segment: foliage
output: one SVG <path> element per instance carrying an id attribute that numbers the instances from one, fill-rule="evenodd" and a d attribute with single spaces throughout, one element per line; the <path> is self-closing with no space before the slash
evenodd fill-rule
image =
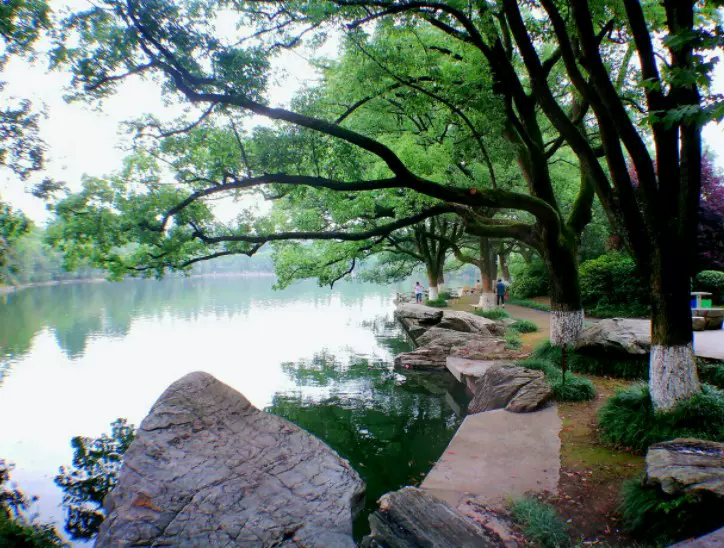
<path id="1" fill-rule="evenodd" d="M 475 310 L 473 314 L 492 320 L 502 320 L 510 317 L 510 314 L 502 308 L 495 308 L 487 310 Z"/>
<path id="2" fill-rule="evenodd" d="M 63 502 L 67 512 L 65 529 L 74 540 L 91 538 L 95 535 L 104 518 L 102 507 L 104 498 L 117 483 L 123 457 L 135 436 L 134 426 L 127 423 L 126 419 L 118 419 L 111 424 L 111 434 L 102 434 L 99 438 L 75 437 L 70 441 L 74 451 L 72 468 L 62 466 L 54 482 L 64 491 Z"/>
<path id="3" fill-rule="evenodd" d="M 633 260 L 622 253 L 611 253 L 583 262 L 579 267 L 582 304 L 591 315 L 602 316 L 613 313 L 618 316 L 626 317 L 631 316 L 648 315 L 650 311 L 648 307 L 649 295 L 649 289 L 646 282 L 638 274 L 636 266 Z"/>
<path id="4" fill-rule="evenodd" d="M 31 229 L 31 222 L 20 212 L 16 212 L 7 204 L 0 202 L 0 282 L 13 280 L 12 279 L 17 270 L 12 263 L 13 255 L 13 248 L 19 239 Z"/>
<path id="5" fill-rule="evenodd" d="M 568 370 L 575 372 L 603 376 L 632 379 L 648 379 L 649 363 L 648 356 L 631 356 L 629 359 L 606 355 L 583 354 L 569 346 L 568 351 Z M 533 353 L 533 358 L 548 360 L 560 367 L 562 358 L 561 348 L 553 346 L 547 341 L 538 346 Z"/>
<path id="6" fill-rule="evenodd" d="M 699 364 L 698 368 L 699 370 L 699 377 L 701 382 L 707 384 L 714 386 L 720 389 L 724 389 L 724 363 L 714 363 L 712 364 Z"/>
<path id="7" fill-rule="evenodd" d="M 595 397 L 596 393 L 595 387 L 591 381 L 587 379 L 578 377 L 567 371 L 564 383 L 561 369 L 548 360 L 539 358 L 530 358 L 519 363 L 520 366 L 525 368 L 543 371 L 547 382 L 551 386 L 553 399 L 557 401 L 570 401 L 574 402 L 591 400 Z"/>
<path id="8" fill-rule="evenodd" d="M 551 306 L 545 303 L 538 302 L 533 300 L 525 299 L 510 298 L 507 302 L 512 305 L 520 306 L 547 312 L 551 311 Z"/>
<path id="9" fill-rule="evenodd" d="M 53 525 L 37 522 L 27 517 L 27 513 L 37 498 L 29 498 L 19 490 L 6 486 L 9 482 L 12 466 L 0 458 L 0 546 L 9 547 L 46 548 L 67 546 L 61 539 Z"/>
<path id="10" fill-rule="evenodd" d="M 643 453 L 651 444 L 680 437 L 687 437 L 724 442 L 724 392 L 712 387 L 704 385 L 701 392 L 682 402 L 669 413 L 655 413 L 652 405 L 648 387 L 644 385 L 637 385 L 629 389 L 618 391 L 601 409 L 598 416 L 601 437 L 603 441 Z"/>
<path id="11" fill-rule="evenodd" d="M 520 334 L 518 330 L 512 329 L 507 329 L 504 336 L 505 344 L 505 348 L 512 350 L 517 350 L 521 348 L 522 344 Z"/>
<path id="12" fill-rule="evenodd" d="M 519 319 L 509 326 L 510 328 L 515 330 L 521 333 L 530 333 L 537 332 L 539 329 L 536 323 L 530 320 L 523 319 Z"/>
<path id="13" fill-rule="evenodd" d="M 436 299 L 423 301 L 426 306 L 436 307 L 440 308 L 447 307 L 448 304 L 446 300 L 442 298 L 438 298 Z"/>
<path id="14" fill-rule="evenodd" d="M 515 522 L 521 526 L 527 540 L 534 542 L 545 548 L 562 548 L 571 546 L 572 542 L 568 534 L 568 527 L 555 509 L 551 506 L 534 498 L 528 497 L 513 501 L 511 508 L 511 514 Z"/>
<path id="15" fill-rule="evenodd" d="M 544 262 L 540 258 L 535 258 L 528 264 L 521 266 L 517 272 L 513 272 L 513 280 L 510 291 L 511 296 L 516 299 L 529 299 L 533 297 L 547 295 L 549 294 L 549 275 L 548 270 Z"/>
<path id="16" fill-rule="evenodd" d="M 668 495 L 657 486 L 644 484 L 643 478 L 629 480 L 623 484 L 621 493 L 622 497 L 621 510 L 622 522 L 625 529 L 637 539 L 658 546 L 667 546 L 678 541 L 703 535 L 721 526 L 724 513 L 724 503 L 721 498 L 706 494 L 696 495 L 690 494 Z"/>
<path id="17" fill-rule="evenodd" d="M 701 166 L 701 196 L 699 204 L 699 223 L 697 233 L 697 269 L 702 270 L 713 270 L 724 271 L 724 241 L 721 237 L 721 228 L 724 224 L 724 175 L 721 170 L 717 168 L 711 154 L 705 154 Z M 724 302 L 724 292 L 719 292 L 719 302 Z"/>
<path id="18" fill-rule="evenodd" d="M 452 294 L 448 291 L 443 291 L 439 292 L 439 299 L 447 301 L 451 299 L 452 299 Z"/>
<path id="19" fill-rule="evenodd" d="M 704 291 L 712 293 L 712 299 L 714 303 L 724 303 L 724 271 L 716 271 L 708 270 L 698 273 L 695 279 L 694 288 L 697 291 Z"/>

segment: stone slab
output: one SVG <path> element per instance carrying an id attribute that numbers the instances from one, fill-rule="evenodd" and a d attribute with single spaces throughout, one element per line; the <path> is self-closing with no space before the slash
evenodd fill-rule
<path id="1" fill-rule="evenodd" d="M 696 356 L 710 359 L 724 361 L 724 330 L 713 330 L 694 332 L 694 349 Z"/>
<path id="2" fill-rule="evenodd" d="M 680 542 L 670 546 L 669 548 L 720 548 L 724 546 L 724 528 L 721 528 L 705 536 Z"/>
<path id="3" fill-rule="evenodd" d="M 561 421 L 554 405 L 540 411 L 525 414 L 511 413 L 503 409 L 467 416 L 442 456 L 420 486 L 456 507 L 466 498 L 474 498 L 494 508 L 504 508 L 507 498 L 522 496 L 528 492 L 539 493 L 546 491 L 553 493 L 557 491 L 560 473 L 560 437 Z"/>
<path id="4" fill-rule="evenodd" d="M 466 377 L 481 377 L 491 366 L 498 365 L 508 365 L 514 363 L 509 360 L 473 360 L 459 357 L 449 356 L 446 360 L 446 367 L 458 381 L 464 383 Z"/>

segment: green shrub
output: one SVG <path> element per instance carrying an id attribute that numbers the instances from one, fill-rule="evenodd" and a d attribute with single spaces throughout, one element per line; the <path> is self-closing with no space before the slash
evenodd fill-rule
<path id="1" fill-rule="evenodd" d="M 648 386 L 643 383 L 626 390 L 618 391 L 600 410 L 598 417 L 601 440 L 642 453 L 652 444 L 680 437 L 687 437 L 724 442 L 724 392 L 704 384 L 701 392 L 681 403 L 669 413 L 655 413 L 651 401 Z"/>
<path id="2" fill-rule="evenodd" d="M 661 546 L 665 546 L 678 541 L 705 534 L 721 526 L 724 513 L 724 500 L 703 494 L 698 496 L 688 495 L 669 496 L 656 486 L 644 485 L 641 479 L 633 479 L 624 483 L 622 489 L 621 517 L 624 529 L 639 540 Z"/>
<path id="3" fill-rule="evenodd" d="M 724 363 L 718 363 L 714 364 L 699 364 L 699 375 L 701 382 L 715 386 L 720 389 L 724 389 Z"/>
<path id="4" fill-rule="evenodd" d="M 544 262 L 540 259 L 534 259 L 531 263 L 523 265 L 520 270 L 516 273 L 510 288 L 510 296 L 520 299 L 528 299 L 532 297 L 549 294 L 549 276 L 547 268 Z"/>
<path id="5" fill-rule="evenodd" d="M 441 299 L 446 301 L 451 299 L 452 298 L 452 294 L 448 291 L 441 291 L 443 292 L 439 292 L 439 299 Z"/>
<path id="6" fill-rule="evenodd" d="M 574 402 L 579 401 L 587 401 L 593 399 L 596 394 L 596 390 L 592 382 L 588 379 L 578 377 L 568 372 L 563 383 L 562 371 L 551 362 L 547 360 L 538 358 L 530 358 L 524 361 L 520 361 L 518 365 L 531 369 L 543 371 L 547 381 L 552 389 L 552 396 L 554 400 Z"/>
<path id="7" fill-rule="evenodd" d="M 510 314 L 502 308 L 496 308 L 488 310 L 479 310 L 473 311 L 476 315 L 487 318 L 493 320 L 501 320 L 510 317 Z"/>
<path id="8" fill-rule="evenodd" d="M 623 358 L 606 355 L 595 356 L 578 352 L 569 347 L 568 354 L 568 369 L 573 372 L 630 379 L 641 379 L 645 380 L 648 378 L 649 360 L 648 356 L 633 356 L 629 358 Z M 552 346 L 549 342 L 544 342 L 534 350 L 532 357 L 549 360 L 560 368 L 562 356 L 561 348 Z"/>
<path id="9" fill-rule="evenodd" d="M 436 307 L 438 308 L 447 307 L 447 303 L 446 299 L 438 298 L 436 299 L 423 301 L 426 306 Z"/>
<path id="10" fill-rule="evenodd" d="M 507 302 L 510 304 L 529 308 L 547 312 L 551 311 L 551 306 L 547 304 L 527 299 L 510 298 Z"/>
<path id="11" fill-rule="evenodd" d="M 505 344 L 505 348 L 512 350 L 517 350 L 521 348 L 522 344 L 520 334 L 517 330 L 513 329 L 507 329 L 504 336 Z"/>
<path id="12" fill-rule="evenodd" d="M 527 540 L 535 542 L 544 548 L 558 548 L 567 547 L 572 545 L 567 526 L 553 507 L 549 505 L 532 498 L 523 498 L 513 502 L 511 506 L 511 514 L 515 522 L 520 525 Z"/>
<path id="13" fill-rule="evenodd" d="M 724 272 L 718 271 L 708 270 L 700 272 L 696 277 L 694 284 L 694 290 L 701 291 L 711 292 L 714 303 L 724 303 Z"/>
<path id="14" fill-rule="evenodd" d="M 645 280 L 638 274 L 634 261 L 623 253 L 614 252 L 583 262 L 579 269 L 582 305 L 590 314 L 603 317 L 618 316 L 626 317 L 648 315 L 649 289 Z"/>
<path id="15" fill-rule="evenodd" d="M 530 333 L 537 332 L 539 329 L 537 325 L 533 322 L 529 320 L 522 319 L 515 322 L 516 323 L 511 324 L 510 328 L 515 330 L 521 333 Z"/>

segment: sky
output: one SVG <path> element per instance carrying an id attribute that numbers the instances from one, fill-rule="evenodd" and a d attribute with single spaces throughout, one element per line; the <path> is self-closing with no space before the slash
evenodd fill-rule
<path id="1" fill-rule="evenodd" d="M 47 144 L 48 156 L 45 173 L 38 174 L 38 179 L 47 177 L 66 182 L 71 190 L 79 190 L 82 175 L 103 176 L 121 168 L 126 146 L 121 123 L 151 112 L 162 119 L 173 119 L 181 110 L 170 109 L 164 105 L 157 86 L 138 77 L 128 79 L 120 88 L 119 93 L 104 102 L 101 111 L 81 103 L 68 104 L 62 99 L 71 76 L 64 72 L 48 72 L 42 61 L 31 64 L 19 59 L 12 59 L 1 79 L 7 82 L 6 90 L 0 96 L 12 96 L 32 99 L 36 108 L 42 108 L 46 116 L 41 122 L 40 135 Z M 306 58 L 310 51 L 284 51 L 275 61 L 268 96 L 271 106 L 288 106 L 293 95 L 301 88 L 319 77 Z M 7 170 L 0 170 L 0 196 L 40 224 L 48 218 L 45 202 L 34 197 L 27 190 L 28 186 Z M 716 153 L 718 165 L 724 169 L 724 125 L 711 123 L 703 131 L 704 144 Z M 322 48 L 314 51 L 314 56 L 335 57 L 339 41 L 332 40 Z M 714 74 L 714 92 L 724 93 L 724 59 Z M 87 0 L 54 0 L 53 6 L 84 7 L 88 6 Z M 249 124 L 264 123 L 263 119 L 256 118 Z"/>

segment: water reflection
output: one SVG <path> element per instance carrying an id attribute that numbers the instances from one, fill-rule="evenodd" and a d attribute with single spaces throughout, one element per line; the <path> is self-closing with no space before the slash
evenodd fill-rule
<path id="1" fill-rule="evenodd" d="M 355 532 L 358 539 L 368 531 L 367 515 L 376 508 L 376 501 L 386 492 L 408 485 L 418 485 L 444 450 L 460 423 L 468 399 L 461 386 L 451 376 L 438 373 L 396 373 L 386 364 L 353 357 L 345 363 L 329 353 L 319 353 L 312 359 L 282 365 L 283 370 L 299 386 L 298 390 L 276 394 L 268 411 L 286 418 L 323 440 L 350 462 L 367 484 L 365 510 L 355 524 Z M 326 387 L 326 395 L 320 399 L 312 387 Z M 401 341 L 398 333 L 398 344 L 405 345 Z"/>
<path id="2" fill-rule="evenodd" d="M 0 457 L 16 463 L 14 478 L 25 493 L 39 496 L 38 508 L 41 518 L 63 524 L 62 493 L 52 482 L 60 466 L 70 464 L 73 456 L 69 441 L 74 436 L 98 437 L 118 416 L 138 425 L 160 394 L 171 383 L 190 371 L 205 370 L 244 394 L 254 405 L 282 415 L 317 435 L 342 454 L 368 482 L 368 506 L 385 491 L 419 481 L 448 443 L 465 405 L 450 377 L 396 373 L 390 368 L 393 355 L 409 348 L 392 318 L 392 296 L 400 288 L 342 283 L 333 291 L 303 283 L 281 292 L 273 291 L 271 279 L 220 278 L 90 284 L 35 288 L 14 293 L 0 307 Z"/>

